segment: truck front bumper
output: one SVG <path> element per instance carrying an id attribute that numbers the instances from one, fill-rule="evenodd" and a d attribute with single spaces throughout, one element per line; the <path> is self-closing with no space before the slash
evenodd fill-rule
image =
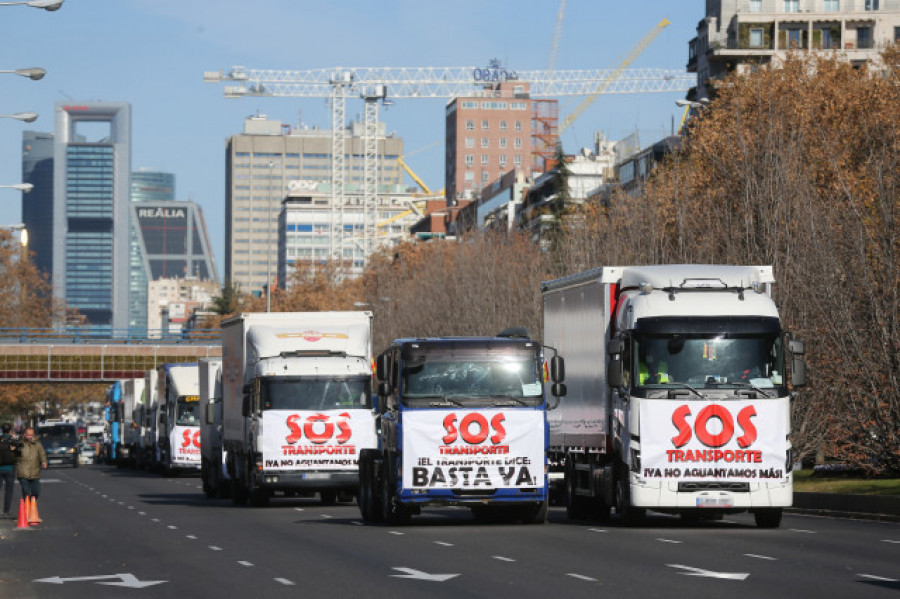
<path id="1" fill-rule="evenodd" d="M 523 504 L 543 502 L 548 496 L 545 488 L 518 489 L 499 489 L 492 492 L 479 493 L 449 489 L 411 489 L 403 488 L 400 493 L 398 499 L 400 503 L 411 505 L 441 505 L 469 507 L 483 505 L 494 505 L 519 503 Z"/>
<path id="2" fill-rule="evenodd" d="M 308 490 L 330 489 L 339 490 L 356 490 L 359 485 L 359 476 L 357 471 L 336 472 L 322 471 L 298 472 L 272 471 L 265 471 L 255 477 L 259 487 L 275 490 L 285 489 Z"/>

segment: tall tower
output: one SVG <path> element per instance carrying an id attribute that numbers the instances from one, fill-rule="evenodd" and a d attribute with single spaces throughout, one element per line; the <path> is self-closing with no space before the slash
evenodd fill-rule
<path id="1" fill-rule="evenodd" d="M 85 316 L 90 330 L 108 334 L 113 329 L 123 330 L 128 326 L 129 212 L 131 161 L 131 133 L 130 104 L 106 102 L 58 102 L 55 106 L 55 131 L 53 180 L 52 279 L 54 296 Z"/>
<path id="2" fill-rule="evenodd" d="M 32 255 L 35 266 L 48 277 L 52 277 L 53 269 L 52 257 L 53 253 L 53 170 L 54 138 L 53 134 L 24 130 L 22 148 L 22 181 L 34 185 L 31 192 L 22 196 L 22 220 L 28 232 L 29 237 L 28 250 Z"/>

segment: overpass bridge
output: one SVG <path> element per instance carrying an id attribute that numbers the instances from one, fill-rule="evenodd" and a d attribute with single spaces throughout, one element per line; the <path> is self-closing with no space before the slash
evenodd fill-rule
<path id="1" fill-rule="evenodd" d="M 220 330 L 194 330 L 174 335 L 153 334 L 136 336 L 125 331 L 107 333 L 102 335 L 76 327 L 60 329 L 14 328 L 0 328 L 0 383 L 62 383 L 85 382 L 98 383 L 130 378 L 142 378 L 147 371 L 166 363 L 195 361 L 201 358 L 221 356 Z"/>

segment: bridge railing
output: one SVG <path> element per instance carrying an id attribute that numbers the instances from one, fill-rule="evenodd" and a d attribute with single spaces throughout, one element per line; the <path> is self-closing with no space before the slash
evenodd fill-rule
<path id="1" fill-rule="evenodd" d="M 149 344 L 157 345 L 178 344 L 197 344 L 206 345 L 221 343 L 221 329 L 198 329 L 173 332 L 162 330 L 111 329 L 106 332 L 84 327 L 44 328 L 24 327 L 11 327 L 9 328 L 0 328 L 0 343 L 41 344 L 51 343 L 56 344 L 93 344 L 97 343 L 110 344 L 134 344 L 138 345 Z"/>

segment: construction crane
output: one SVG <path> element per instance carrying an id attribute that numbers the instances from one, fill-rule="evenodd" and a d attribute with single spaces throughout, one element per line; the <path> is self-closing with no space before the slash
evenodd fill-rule
<path id="1" fill-rule="evenodd" d="M 666 27 L 672 23 L 664 18 L 643 38 L 636 45 L 622 62 L 612 70 L 610 77 L 599 84 L 596 90 L 589 94 L 563 121 L 559 129 L 560 134 L 564 132 L 601 94 L 607 93 L 606 89 L 615 82 L 617 78 L 625 73 L 627 68 L 650 44 L 662 31 Z"/>
<path id="2" fill-rule="evenodd" d="M 545 72 L 549 74 L 555 70 L 562 33 L 562 28 L 565 16 L 566 6 L 566 0 L 561 0 L 556 17 L 549 55 L 547 65 Z"/>
<path id="3" fill-rule="evenodd" d="M 518 80 L 529 83 L 531 97 L 591 96 L 609 94 L 686 92 L 696 81 L 688 72 L 660 68 L 624 69 L 624 64 L 615 69 L 540 71 L 511 71 L 492 61 L 489 67 L 338 67 L 326 69 L 300 70 L 253 69 L 237 66 L 228 71 L 209 71 L 204 73 L 204 82 L 225 83 L 224 94 L 226 98 L 265 97 L 325 98 L 332 102 L 331 232 L 343 230 L 345 164 L 345 112 L 346 98 L 353 95 L 362 98 L 366 105 L 364 171 L 373 175 L 364 177 L 363 194 L 366 205 L 363 246 L 368 257 L 376 242 L 377 167 L 374 163 L 377 158 L 377 104 L 387 102 L 389 92 L 391 99 L 451 98 L 481 94 L 495 94 L 493 88 L 498 82 Z M 343 239 L 332 233 L 331 256 L 340 259 L 343 255 Z"/>

